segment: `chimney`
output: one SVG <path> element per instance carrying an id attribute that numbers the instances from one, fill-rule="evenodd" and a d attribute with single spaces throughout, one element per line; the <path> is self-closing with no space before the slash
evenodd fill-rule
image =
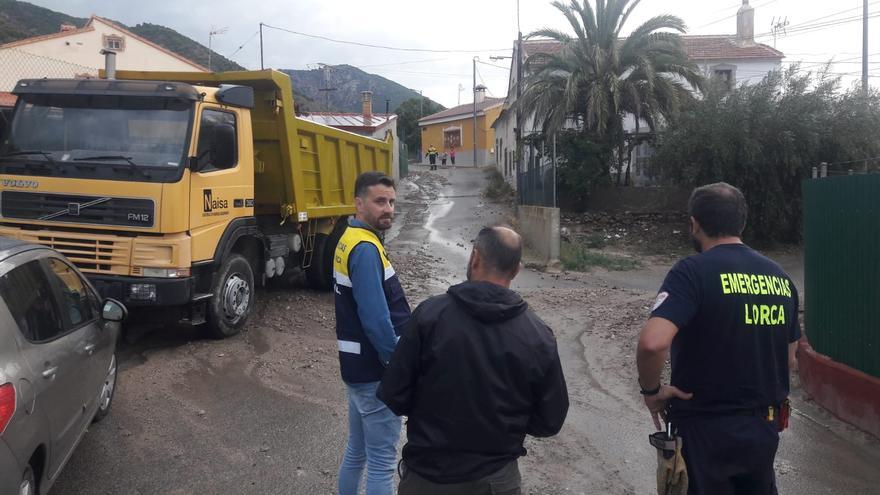
<path id="1" fill-rule="evenodd" d="M 112 80 L 116 79 L 116 53 L 111 50 L 101 50 L 100 53 L 105 56 L 105 79 Z"/>
<path id="2" fill-rule="evenodd" d="M 741 44 L 754 44 L 754 17 L 755 15 L 754 10 L 749 4 L 749 0 L 743 0 L 743 4 L 737 14 L 737 42 Z"/>
<path id="3" fill-rule="evenodd" d="M 364 126 L 372 126 L 372 91 L 362 91 L 362 110 L 364 122 Z"/>
<path id="4" fill-rule="evenodd" d="M 66 23 L 62 23 L 60 26 L 59 32 L 66 32 L 73 31 L 77 29 L 75 25 L 70 24 Z"/>
<path id="5" fill-rule="evenodd" d="M 477 85 L 475 88 L 475 100 L 477 104 L 484 102 L 486 93 L 487 87 L 483 85 Z"/>

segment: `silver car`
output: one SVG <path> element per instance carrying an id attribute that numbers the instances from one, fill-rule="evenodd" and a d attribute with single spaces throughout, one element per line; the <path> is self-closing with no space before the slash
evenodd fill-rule
<path id="1" fill-rule="evenodd" d="M 0 237 L 0 494 L 46 494 L 89 425 L 108 414 L 115 388 L 117 369 L 115 350 L 119 327 L 126 314 L 126 308 L 114 300 L 101 300 L 92 286 L 64 256 L 49 248 Z"/>

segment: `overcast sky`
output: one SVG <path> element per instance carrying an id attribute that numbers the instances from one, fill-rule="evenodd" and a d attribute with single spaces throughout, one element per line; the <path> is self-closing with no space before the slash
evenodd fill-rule
<path id="1" fill-rule="evenodd" d="M 94 14 L 132 25 L 144 22 L 165 25 L 207 45 L 210 28 L 227 28 L 227 33 L 213 37 L 213 49 L 250 69 L 260 69 L 259 22 L 289 30 L 343 40 L 390 47 L 439 51 L 404 51 L 340 44 L 263 27 L 265 66 L 288 69 L 313 68 L 319 63 L 354 65 L 398 82 L 448 106 L 471 101 L 472 57 L 477 56 L 488 65 L 478 64 L 478 81 L 487 84 L 491 96 L 506 95 L 510 60 L 490 61 L 490 56 L 509 56 L 517 30 L 516 0 L 381 0 L 377 1 L 353 0 L 318 1 L 298 0 L 263 0 L 255 3 L 238 0 L 152 0 L 148 2 L 109 0 L 30 0 L 35 4 L 82 18 Z M 773 37 L 768 35 L 774 18 L 787 18 L 790 31 L 800 26 L 854 19 L 853 21 L 777 37 L 776 47 L 788 55 L 786 61 L 802 60 L 805 67 L 814 67 L 832 58 L 839 61 L 832 71 L 846 75 L 846 85 L 860 79 L 862 38 L 861 9 L 863 0 L 750 0 L 756 11 L 756 33 L 759 41 L 773 46 Z M 648 18 L 661 14 L 679 15 L 689 27 L 689 34 L 731 34 L 736 32 L 736 12 L 742 2 L 737 0 L 643 0 L 626 27 L 629 31 Z M 520 21 L 524 35 L 543 26 L 570 30 L 563 16 L 545 0 L 520 0 Z M 880 86 L 880 17 L 870 20 L 871 85 Z M 880 15 L 880 0 L 869 0 L 870 15 Z"/>

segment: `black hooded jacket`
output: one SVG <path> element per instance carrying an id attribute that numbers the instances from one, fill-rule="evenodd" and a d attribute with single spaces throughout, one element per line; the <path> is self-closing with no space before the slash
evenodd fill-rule
<path id="1" fill-rule="evenodd" d="M 554 337 L 550 328 L 533 313 L 519 295 L 508 289 L 487 282 L 466 282 L 450 288 L 446 294 L 428 299 L 416 309 L 383 376 L 377 395 L 396 415 L 407 415 L 407 443 L 403 449 L 403 458 L 408 468 L 429 480 L 439 483 L 456 483 L 475 480 L 491 474 L 526 452 L 522 445 L 526 434 L 541 437 L 556 435 L 562 427 L 569 405 L 567 391 Z"/>

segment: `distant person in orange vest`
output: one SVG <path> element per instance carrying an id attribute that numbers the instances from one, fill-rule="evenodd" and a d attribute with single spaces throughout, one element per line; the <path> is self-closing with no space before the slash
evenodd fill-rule
<path id="1" fill-rule="evenodd" d="M 429 159 L 430 166 L 430 170 L 437 170 L 436 164 L 436 160 L 438 153 L 437 149 L 433 145 L 429 145 L 426 155 Z"/>

